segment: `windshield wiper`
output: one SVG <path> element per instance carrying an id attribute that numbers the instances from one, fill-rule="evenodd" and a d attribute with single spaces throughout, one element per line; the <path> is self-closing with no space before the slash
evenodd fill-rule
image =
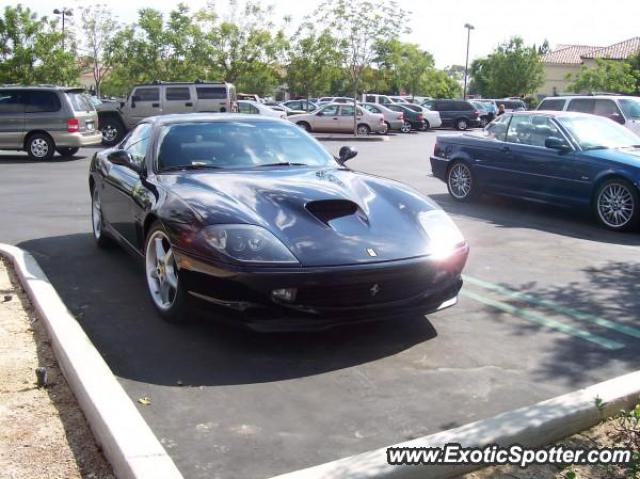
<path id="1" fill-rule="evenodd" d="M 260 165 L 255 166 L 259 168 L 266 167 L 287 166 L 311 166 L 309 165 L 304 163 L 288 162 L 280 162 L 276 163 L 272 163 Z"/>
<path id="2" fill-rule="evenodd" d="M 203 169 L 221 169 L 221 167 L 212 165 L 202 164 L 192 164 L 188 165 L 179 165 L 169 166 L 162 169 L 161 172 L 180 171 L 194 170 Z"/>

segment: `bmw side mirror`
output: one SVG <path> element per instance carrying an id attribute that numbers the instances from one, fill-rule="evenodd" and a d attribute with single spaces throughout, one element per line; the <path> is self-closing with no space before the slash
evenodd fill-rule
<path id="1" fill-rule="evenodd" d="M 545 147 L 550 149 L 554 149 L 563 152 L 570 151 L 571 149 L 569 145 L 563 140 L 559 138 L 554 137 L 550 137 L 545 140 Z"/>
<path id="2" fill-rule="evenodd" d="M 350 146 L 343 146 L 339 151 L 338 161 L 342 164 L 346 163 L 349 160 L 357 156 L 358 152 L 358 151 Z"/>
<path id="3" fill-rule="evenodd" d="M 142 174 L 142 170 L 138 164 L 134 161 L 130 154 L 126 150 L 122 149 L 117 149 L 108 154 L 107 158 L 112 164 L 116 165 L 123 166 L 132 170 L 139 174 Z"/>

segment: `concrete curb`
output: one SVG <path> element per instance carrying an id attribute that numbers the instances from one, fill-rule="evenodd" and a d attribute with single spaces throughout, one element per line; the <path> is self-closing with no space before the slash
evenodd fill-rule
<path id="1" fill-rule="evenodd" d="M 601 414 L 595 406 L 595 398 L 599 397 L 606 402 L 603 413 L 608 416 L 617 413 L 621 408 L 629 409 L 637 403 L 640 395 L 640 370 L 577 391 L 456 428 L 395 445 L 392 447 L 441 447 L 449 443 L 459 443 L 466 447 L 479 447 L 495 444 L 506 446 L 514 444 L 537 447 L 549 444 L 594 426 L 601 420 Z M 343 478 L 356 479 L 368 478 L 437 479 L 450 478 L 480 468 L 476 466 L 392 466 L 387 463 L 386 447 L 335 461 L 277 476 L 277 479 L 315 479 L 326 478 L 339 479 Z"/>
<path id="2" fill-rule="evenodd" d="M 33 256 L 19 248 L 0 243 L 0 254 L 11 260 L 23 286 L 46 326 L 54 352 L 62 371 L 87 419 L 96 439 L 119 479 L 179 479 L 183 477 L 120 384 L 73 316 L 69 312 Z"/>
<path id="3" fill-rule="evenodd" d="M 363 142 L 377 142 L 390 141 L 390 137 L 385 135 L 354 136 L 328 136 L 316 136 L 315 139 L 319 141 L 328 141 Z"/>

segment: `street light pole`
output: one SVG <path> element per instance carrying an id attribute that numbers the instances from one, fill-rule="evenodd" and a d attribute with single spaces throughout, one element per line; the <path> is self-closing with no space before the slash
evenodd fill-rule
<path id="1" fill-rule="evenodd" d="M 61 15 L 62 21 L 62 49 L 64 53 L 65 45 L 65 16 L 73 16 L 72 10 L 65 7 L 61 8 L 63 9 L 54 9 L 53 13 L 57 15 Z"/>
<path id="2" fill-rule="evenodd" d="M 475 27 L 467 22 L 464 26 L 468 31 L 467 45 L 466 54 L 465 68 L 464 77 L 464 82 L 463 99 L 467 100 L 466 99 L 467 91 L 468 66 L 469 56 L 470 36 L 470 33 Z"/>

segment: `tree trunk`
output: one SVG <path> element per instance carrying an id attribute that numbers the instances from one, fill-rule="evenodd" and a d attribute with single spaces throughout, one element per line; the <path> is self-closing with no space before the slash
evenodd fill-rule
<path id="1" fill-rule="evenodd" d="M 354 76 L 353 102 L 354 110 L 353 114 L 354 136 L 358 135 L 357 134 L 357 88 L 358 80 L 357 76 Z"/>

